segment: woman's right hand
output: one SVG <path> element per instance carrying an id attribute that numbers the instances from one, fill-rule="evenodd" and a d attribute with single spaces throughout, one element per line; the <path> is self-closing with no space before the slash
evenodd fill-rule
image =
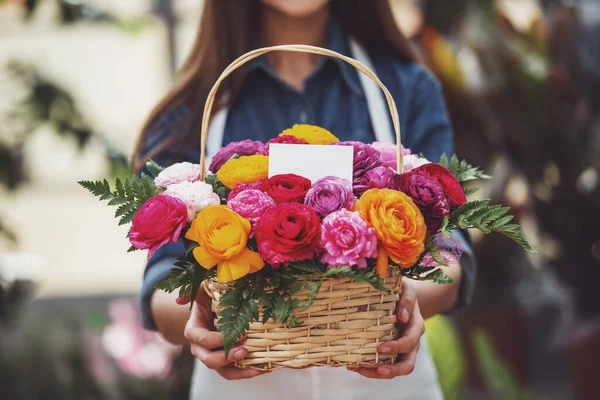
<path id="1" fill-rule="evenodd" d="M 247 350 L 241 346 L 237 346 L 231 349 L 228 357 L 225 357 L 225 353 L 222 349 L 223 345 L 223 339 L 221 334 L 215 330 L 214 323 L 214 315 L 211 308 L 211 299 L 203 287 L 201 287 L 193 305 L 191 314 L 185 328 L 184 334 L 191 346 L 191 353 L 209 368 L 214 370 L 223 377 L 228 380 L 246 379 L 255 377 L 267 373 L 262 371 L 240 369 L 236 367 L 227 365 L 245 358 L 248 354 Z M 189 303 L 189 299 L 178 298 L 177 303 L 182 304 Z"/>

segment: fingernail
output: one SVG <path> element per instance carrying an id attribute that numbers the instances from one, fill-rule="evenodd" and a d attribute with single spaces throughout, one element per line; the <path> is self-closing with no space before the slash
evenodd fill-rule
<path id="1" fill-rule="evenodd" d="M 408 322 L 409 318 L 409 314 L 407 310 L 405 309 L 404 308 L 401 312 L 401 322 L 405 323 Z"/>
<path id="2" fill-rule="evenodd" d="M 251 378 L 255 377 L 261 374 L 261 372 L 257 370 L 253 370 L 249 372 L 248 375 Z"/>
<path id="3" fill-rule="evenodd" d="M 379 351 L 383 353 L 391 353 L 391 348 L 387 346 L 383 346 L 381 347 L 380 347 Z"/>
<path id="4" fill-rule="evenodd" d="M 244 358 L 244 350 L 240 350 L 242 349 L 235 351 L 233 354 L 234 359 L 237 361 L 238 361 Z"/>
<path id="5" fill-rule="evenodd" d="M 390 370 L 387 368 L 379 368 L 378 371 L 381 375 L 387 376 L 390 375 Z"/>

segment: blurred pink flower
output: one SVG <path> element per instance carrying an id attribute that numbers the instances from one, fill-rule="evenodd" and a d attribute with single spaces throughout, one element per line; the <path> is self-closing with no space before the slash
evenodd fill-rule
<path id="1" fill-rule="evenodd" d="M 179 351 L 179 347 L 169 344 L 157 333 L 144 330 L 141 324 L 135 303 L 129 300 L 115 300 L 109 306 L 109 314 L 112 323 L 104 329 L 102 336 L 102 343 L 105 350 L 116 362 L 120 369 L 125 373 L 142 379 L 147 378 L 165 378 L 171 370 L 173 356 Z"/>

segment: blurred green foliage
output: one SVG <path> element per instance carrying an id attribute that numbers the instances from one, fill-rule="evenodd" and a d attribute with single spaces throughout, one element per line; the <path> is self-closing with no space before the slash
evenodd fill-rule
<path id="1" fill-rule="evenodd" d="M 437 370 L 438 378 L 445 400 L 460 400 L 464 399 L 466 380 L 466 368 L 464 354 L 459 335 L 450 319 L 442 315 L 438 315 L 425 320 L 427 335 L 426 335 L 432 358 Z"/>

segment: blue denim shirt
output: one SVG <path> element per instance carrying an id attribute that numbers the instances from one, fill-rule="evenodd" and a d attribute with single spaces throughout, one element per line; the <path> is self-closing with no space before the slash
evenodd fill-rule
<path id="1" fill-rule="evenodd" d="M 223 144 L 246 139 L 259 140 L 265 142 L 296 123 L 319 125 L 329 130 L 343 141 L 350 140 L 372 143 L 375 139 L 364 92 L 357 71 L 350 65 L 339 59 L 321 58 L 314 73 L 307 78 L 303 93 L 288 85 L 269 65 L 264 56 L 249 62 L 248 73 L 239 96 L 230 106 L 224 132 Z M 395 99 L 402 125 L 403 145 L 418 154 L 422 153 L 429 159 L 435 161 L 444 153 L 449 154 L 453 153 L 453 134 L 439 84 L 431 74 L 418 64 L 408 60 L 384 54 L 369 54 L 377 74 Z M 166 278 L 176 257 L 183 253 L 183 245 L 171 244 L 161 248 L 147 264 L 140 299 L 144 326 L 149 329 L 156 329 L 150 309 L 150 300 L 156 283 Z M 147 137 L 144 154 L 149 153 L 168 137 L 179 133 L 191 111 L 184 105 L 162 116 L 153 123 Z M 464 251 L 461 263 L 463 272 L 458 307 L 464 305 L 471 297 L 474 284 L 476 267 L 467 235 L 457 234 L 457 238 L 462 242 Z M 181 161 L 199 162 L 199 149 L 194 145 L 183 159 L 179 150 L 167 148 L 152 158 L 162 166 Z M 348 41 L 338 22 L 333 19 L 329 27 L 327 47 L 344 55 L 350 55 Z"/>

